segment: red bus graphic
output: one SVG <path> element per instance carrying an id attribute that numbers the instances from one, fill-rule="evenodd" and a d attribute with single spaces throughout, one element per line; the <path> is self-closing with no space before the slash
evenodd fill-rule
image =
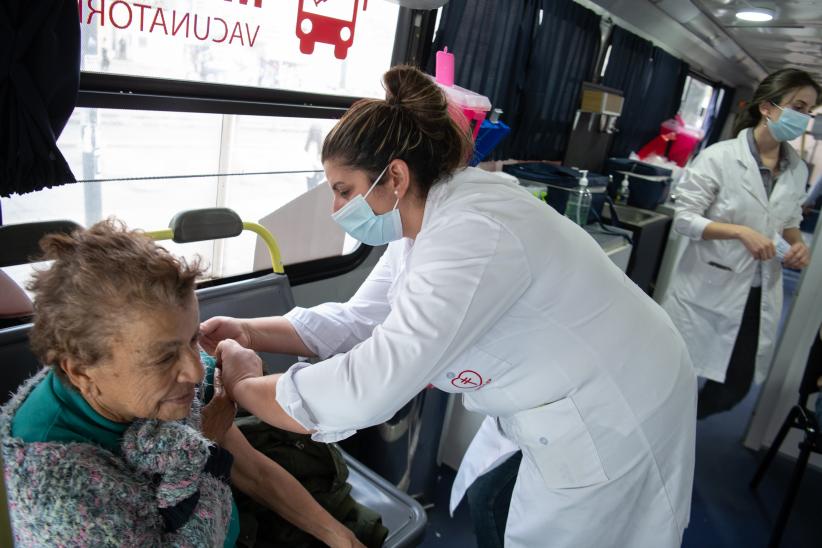
<path id="1" fill-rule="evenodd" d="M 299 0 L 296 34 L 300 41 L 300 51 L 305 54 L 312 54 L 317 42 L 330 44 L 334 46 L 334 54 L 337 59 L 343 59 L 347 57 L 348 49 L 353 43 L 354 35 L 360 0 Z M 367 9 L 367 0 L 363 0 L 363 10 Z"/>
<path id="2" fill-rule="evenodd" d="M 262 0 L 254 0 L 254 6 L 258 8 L 262 7 Z M 239 3 L 243 5 L 247 5 L 248 4 L 248 0 L 238 0 Z M 232 2 L 232 0 L 226 0 L 224 1 Z"/>

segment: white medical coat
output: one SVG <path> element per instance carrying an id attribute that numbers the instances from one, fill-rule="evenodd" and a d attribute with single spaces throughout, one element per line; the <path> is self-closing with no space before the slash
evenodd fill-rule
<path id="1" fill-rule="evenodd" d="M 699 155 L 676 188 L 677 199 L 674 230 L 690 239 L 676 266 L 662 303 L 685 340 L 698 375 L 723 383 L 757 265 L 762 264 L 762 292 L 755 378 L 757 383 L 764 381 L 771 361 L 778 322 L 782 311 L 782 265 L 777 258 L 762 262 L 755 260 L 739 240 L 701 240 L 705 226 L 714 221 L 749 226 L 770 239 L 787 228 L 797 228 L 801 221 L 801 205 L 805 197 L 805 186 L 808 176 L 807 168 L 792 148 L 788 146 L 788 169 L 779 176 L 768 198 L 756 161 L 749 148 L 746 129 L 735 139 L 727 140 L 708 147 Z M 731 270 L 719 268 L 709 263 L 721 265 Z"/>
<path id="2" fill-rule="evenodd" d="M 659 547 L 678 546 L 689 516 L 694 459 L 696 383 L 684 343 L 665 313 L 615 266 L 587 233 L 510 181 L 470 167 L 430 190 L 419 237 L 391 243 L 367 280 L 349 302 L 294 309 L 287 316 L 307 346 L 326 361 L 294 365 L 277 383 L 277 399 L 286 412 L 322 441 L 340 440 L 360 428 L 383 422 L 430 383 L 447 392 L 463 394 L 465 407 L 490 416 L 464 458 L 459 484 L 465 486 L 519 447 L 525 453 L 514 490 L 506 533 L 506 546 L 600 547 L 604 546 Z"/>

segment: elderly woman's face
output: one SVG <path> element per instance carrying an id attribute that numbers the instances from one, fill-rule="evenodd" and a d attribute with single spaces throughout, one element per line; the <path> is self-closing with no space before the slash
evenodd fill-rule
<path id="1" fill-rule="evenodd" d="M 199 315 L 197 299 L 192 295 L 184 306 L 150 310 L 137 309 L 124 322 L 120 333 L 111 340 L 111 359 L 101 361 L 85 371 L 93 385 L 91 392 L 84 395 L 91 405 L 104 415 L 116 421 L 127 422 L 137 419 L 179 420 L 188 415 L 195 393 L 195 386 L 203 381 L 204 371 L 200 361 L 198 343 Z"/>

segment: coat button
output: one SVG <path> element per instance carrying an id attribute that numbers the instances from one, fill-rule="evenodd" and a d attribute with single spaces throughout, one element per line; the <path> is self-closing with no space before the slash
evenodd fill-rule
<path id="1" fill-rule="evenodd" d="M 540 437 L 539 440 L 539 442 L 543 445 L 547 445 L 548 443 L 548 439 L 544 437 Z"/>

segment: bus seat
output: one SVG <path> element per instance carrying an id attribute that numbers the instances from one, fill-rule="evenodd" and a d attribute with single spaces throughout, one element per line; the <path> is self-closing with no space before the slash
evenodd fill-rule
<path id="1" fill-rule="evenodd" d="M 77 223 L 67 220 L 58 220 L 5 225 L 0 227 L 0 267 L 20 265 L 33 262 L 40 253 L 39 242 L 43 236 L 53 233 L 70 233 L 81 227 Z"/>
<path id="2" fill-rule="evenodd" d="M 0 404 L 5 403 L 20 384 L 38 371 L 41 366 L 30 350 L 28 344 L 28 333 L 32 325 L 25 321 L 32 311 L 30 300 L 27 304 L 20 298 L 18 303 L 12 306 L 13 310 L 0 310 L 0 316 L 4 316 L 6 320 L 18 320 L 10 323 L 18 324 L 0 328 Z M 5 267 L 26 264 L 36 259 L 40 252 L 39 241 L 45 235 L 58 232 L 69 233 L 81 227 L 69 220 L 53 221 L 35 222 L 0 226 L 0 267 Z M 0 282 L 14 284 L 13 290 L 22 291 L 4 272 Z M 12 305 L 12 300 L 4 298 L 0 308 Z M 6 295 L 5 288 L 2 295 Z"/>
<path id="3" fill-rule="evenodd" d="M 356 501 L 380 514 L 384 525 L 390 531 L 383 548 L 397 548 L 417 545 L 422 541 L 427 523 L 427 516 L 421 504 L 339 448 L 349 468 L 348 483 L 352 486 L 351 495 Z"/>
<path id="4" fill-rule="evenodd" d="M 28 339 L 28 334 L 31 328 L 31 323 L 0 329 L 0 404 L 4 404 L 22 383 L 41 369 L 41 365 L 29 348 Z"/>
<path id="5" fill-rule="evenodd" d="M 243 318 L 285 314 L 294 307 L 294 300 L 288 278 L 283 274 L 272 273 L 258 277 L 197 290 L 201 321 L 219 315 Z M 261 352 L 260 355 L 263 360 L 266 373 L 281 373 L 298 360 L 294 356 Z"/>
<path id="6" fill-rule="evenodd" d="M 7 321 L 30 316 L 33 311 L 33 306 L 31 300 L 23 289 L 9 276 L 4 271 L 0 270 L 0 327 L 5 326 Z"/>
<path id="7" fill-rule="evenodd" d="M 294 298 L 281 261 L 279 247 L 275 239 L 267 229 L 255 223 L 242 221 L 236 212 L 227 208 L 205 208 L 182 211 L 172 218 L 167 229 L 147 231 L 147 235 L 158 241 L 171 240 L 177 243 L 188 243 L 236 237 L 244 230 L 252 231 L 262 239 L 269 252 L 272 273 L 261 276 L 199 289 L 197 294 L 200 305 L 200 316 L 202 320 L 219 315 L 243 318 L 284 314 L 294 307 Z M 293 357 L 279 354 L 261 353 L 266 373 L 282 373 L 297 360 Z"/>

